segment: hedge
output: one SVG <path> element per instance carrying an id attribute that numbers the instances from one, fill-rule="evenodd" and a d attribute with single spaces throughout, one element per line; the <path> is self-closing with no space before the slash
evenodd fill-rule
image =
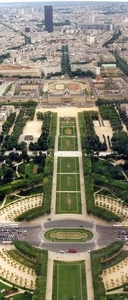
<path id="1" fill-rule="evenodd" d="M 41 250 L 37 248 L 34 247 L 28 243 L 29 242 L 16 240 L 14 241 L 14 245 L 19 252 L 26 256 L 31 258 L 36 259 L 37 254 L 40 254 L 41 252 Z"/>
<path id="2" fill-rule="evenodd" d="M 49 139 L 49 148 L 54 149 L 55 141 L 56 132 L 57 122 L 57 113 L 52 113 L 51 120 L 50 128 Z"/>
<path id="3" fill-rule="evenodd" d="M 127 257 L 128 257 L 128 251 L 126 250 L 122 250 L 124 251 L 120 251 L 117 255 L 110 259 L 106 261 L 102 262 L 102 269 L 104 270 L 113 266 L 114 266 L 114 265 L 119 263 Z"/>

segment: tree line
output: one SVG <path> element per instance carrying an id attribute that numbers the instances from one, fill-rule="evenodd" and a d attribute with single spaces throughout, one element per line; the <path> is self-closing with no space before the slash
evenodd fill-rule
<path id="1" fill-rule="evenodd" d="M 115 32 L 114 33 L 112 37 L 101 46 L 104 47 L 108 47 L 109 44 L 113 44 L 115 41 L 116 40 L 121 36 L 122 32 L 120 29 L 119 31 Z"/>

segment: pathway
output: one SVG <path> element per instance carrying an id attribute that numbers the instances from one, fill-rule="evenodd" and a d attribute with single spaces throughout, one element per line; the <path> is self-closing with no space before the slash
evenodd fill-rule
<path id="1" fill-rule="evenodd" d="M 87 291 L 87 296 L 88 300 L 94 300 L 94 294 L 92 280 L 91 264 L 90 254 L 87 252 L 86 251 L 85 258 L 86 273 L 86 277 Z"/>
<path id="2" fill-rule="evenodd" d="M 52 190 L 51 205 L 51 216 L 53 217 L 55 215 L 56 207 L 56 196 L 57 180 L 57 155 L 55 153 L 57 153 L 58 149 L 58 145 L 59 129 L 59 118 L 57 114 L 57 126 L 56 133 L 57 133 L 55 137 L 55 142 L 54 153 L 54 159 L 53 174 Z"/>

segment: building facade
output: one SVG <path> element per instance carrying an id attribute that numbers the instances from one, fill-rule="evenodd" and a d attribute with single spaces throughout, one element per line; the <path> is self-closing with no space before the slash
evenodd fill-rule
<path id="1" fill-rule="evenodd" d="M 45 30 L 49 32 L 49 33 L 53 32 L 53 7 L 49 5 L 50 6 L 45 6 L 44 8 L 45 22 Z"/>

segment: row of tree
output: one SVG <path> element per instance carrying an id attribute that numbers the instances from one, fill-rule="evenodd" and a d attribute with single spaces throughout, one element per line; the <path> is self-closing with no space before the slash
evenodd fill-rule
<path id="1" fill-rule="evenodd" d="M 87 71 L 83 71 L 79 68 L 76 69 L 78 70 L 72 71 L 71 69 L 69 53 L 68 45 L 63 45 L 61 49 L 62 54 L 61 59 L 61 73 L 64 74 L 69 74 L 67 75 L 71 78 L 77 77 L 75 76 L 82 77 L 88 77 L 95 78 L 95 75 L 89 70 Z"/>
<path id="2" fill-rule="evenodd" d="M 119 31 L 115 32 L 114 33 L 112 37 L 101 46 L 104 47 L 108 47 L 109 44 L 113 44 L 115 41 L 116 40 L 120 37 L 122 33 L 120 29 Z"/>
<path id="3" fill-rule="evenodd" d="M 29 145 L 29 147 L 30 151 L 41 150 L 45 151 L 46 150 L 49 148 L 49 138 L 50 128 L 52 113 L 50 112 L 45 112 L 43 116 L 38 114 L 38 118 L 43 118 L 43 124 L 41 130 L 42 128 L 42 131 L 40 137 L 39 137 L 37 142 L 35 143 L 31 142 Z"/>
<path id="4" fill-rule="evenodd" d="M 14 122 L 16 116 L 16 112 L 12 112 L 14 113 L 10 113 L 10 114 L 7 118 L 7 120 L 3 123 L 2 128 L 3 134 L 6 135 L 8 134 L 10 129 Z"/>
<path id="5" fill-rule="evenodd" d="M 116 51 L 112 51 L 111 53 L 113 54 L 116 59 L 116 64 L 119 69 L 127 76 L 128 76 L 128 64 L 125 62 L 127 61 L 125 61 L 118 55 Z"/>
<path id="6" fill-rule="evenodd" d="M 110 105 L 109 106 L 107 105 L 103 105 L 99 107 L 99 110 L 101 115 L 104 120 L 109 120 L 112 128 L 114 132 L 115 131 L 119 131 L 123 129 L 123 128 L 118 112 L 117 113 L 116 108 Z"/>
<path id="7" fill-rule="evenodd" d="M 0 64 L 2 64 L 6 58 L 7 59 L 10 58 L 10 53 L 8 53 L 0 55 Z"/>
<path id="8" fill-rule="evenodd" d="M 68 74 L 70 77 L 71 73 L 71 69 L 69 56 L 69 52 L 68 45 L 63 45 L 61 49 L 62 53 L 61 60 L 61 70 L 63 74 Z"/>
<path id="9" fill-rule="evenodd" d="M 85 146 L 87 153 L 89 153 L 97 151 L 103 151 L 107 149 L 106 143 L 104 140 L 104 143 L 101 143 L 99 137 L 95 132 L 93 121 L 98 119 L 98 113 L 96 112 L 84 112 L 84 123 L 86 135 L 85 142 Z"/>

